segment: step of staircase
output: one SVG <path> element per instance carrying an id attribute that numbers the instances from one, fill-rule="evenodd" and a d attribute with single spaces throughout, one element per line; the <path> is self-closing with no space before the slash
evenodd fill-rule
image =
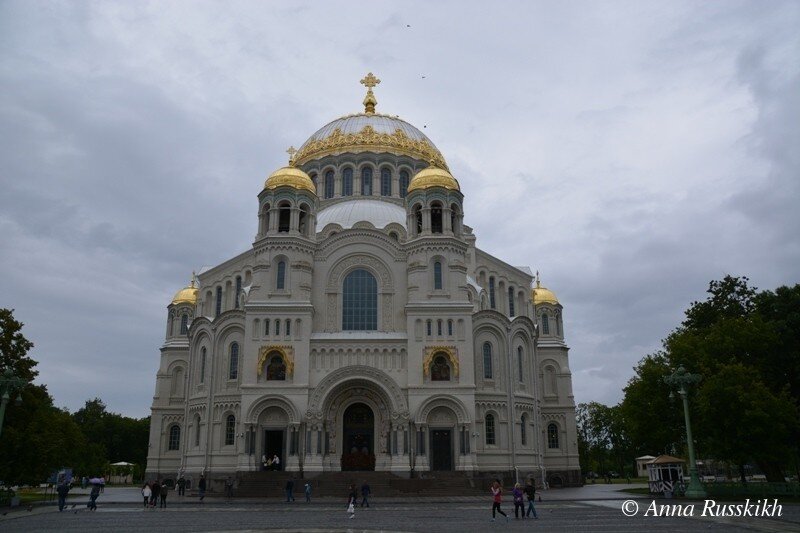
<path id="1" fill-rule="evenodd" d="M 426 472 L 423 478 L 404 478 L 388 472 L 326 472 L 312 478 L 302 479 L 294 473 L 294 493 L 296 498 L 302 498 L 305 483 L 310 482 L 313 496 L 340 497 L 345 500 L 349 493 L 351 484 L 355 485 L 360 496 L 360 486 L 366 481 L 370 486 L 372 495 L 384 497 L 399 496 L 456 496 L 485 494 L 489 483 L 469 477 L 464 472 Z M 286 482 L 293 477 L 292 473 L 269 471 L 265 472 L 248 472 L 241 475 L 236 492 L 237 496 L 259 498 L 284 497 Z"/>

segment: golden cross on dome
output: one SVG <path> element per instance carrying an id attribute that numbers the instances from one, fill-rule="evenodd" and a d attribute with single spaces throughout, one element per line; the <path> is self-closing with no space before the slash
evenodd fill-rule
<path id="1" fill-rule="evenodd" d="M 192 278 L 190 284 L 190 285 L 193 289 L 195 287 L 196 277 L 196 273 L 194 270 L 192 273 Z"/>
<path id="2" fill-rule="evenodd" d="M 290 146 L 286 151 L 287 154 L 289 154 L 289 165 L 292 166 L 294 165 L 294 158 L 297 151 L 293 146 Z"/>
<path id="3" fill-rule="evenodd" d="M 381 80 L 374 76 L 372 72 L 370 72 L 359 82 L 370 90 L 381 82 Z"/>
<path id="4" fill-rule="evenodd" d="M 367 94 L 364 99 L 363 103 L 365 106 L 365 114 L 372 114 L 375 112 L 375 108 L 377 101 L 373 93 L 372 89 L 382 81 L 374 76 L 372 72 L 370 72 L 359 82 L 368 88 Z"/>

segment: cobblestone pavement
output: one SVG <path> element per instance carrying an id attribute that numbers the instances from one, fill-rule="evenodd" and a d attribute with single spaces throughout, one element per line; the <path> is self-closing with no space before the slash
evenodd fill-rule
<path id="1" fill-rule="evenodd" d="M 413 532 L 449 532 L 522 531 L 531 528 L 553 531 L 596 532 L 681 531 L 800 531 L 800 506 L 784 505 L 784 518 L 717 519 L 676 517 L 644 517 L 641 512 L 631 519 L 622 514 L 619 500 L 580 502 L 556 501 L 538 504 L 539 520 L 514 520 L 512 506 L 505 502 L 504 510 L 512 516 L 508 523 L 500 515 L 495 523 L 491 522 L 491 502 L 383 503 L 376 502 L 370 509 L 357 508 L 355 519 L 349 519 L 343 504 L 327 501 L 286 504 L 260 504 L 209 500 L 203 505 L 191 503 L 173 505 L 166 509 L 144 509 L 132 504 L 100 504 L 98 511 L 90 512 L 80 505 L 61 513 L 50 506 L 35 509 L 31 512 L 19 511 L 1 518 L 0 531 L 168 531 L 172 533 L 187 531 L 251 531 L 267 530 L 291 532 L 356 531 Z M 639 500 L 640 506 L 646 507 L 650 500 Z"/>

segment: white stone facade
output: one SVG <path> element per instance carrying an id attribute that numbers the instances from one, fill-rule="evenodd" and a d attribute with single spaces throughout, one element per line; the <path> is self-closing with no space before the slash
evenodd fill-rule
<path id="1" fill-rule="evenodd" d="M 313 179 L 318 193 L 289 186 L 261 190 L 259 196 L 257 234 L 251 249 L 199 274 L 196 303 L 176 301 L 168 307 L 168 324 L 152 407 L 147 475 L 173 479 L 180 471 L 189 479 L 203 473 L 213 478 L 261 469 L 261 455 L 279 455 L 284 469 L 309 475 L 346 468 L 366 468 L 406 475 L 432 470 L 457 470 L 475 473 L 514 472 L 553 484 L 580 483 L 573 395 L 560 306 L 557 302 L 532 303 L 532 270 L 509 265 L 476 247 L 476 236 L 463 222 L 462 192 L 433 186 L 401 195 L 400 186 L 429 164 L 402 151 L 361 149 L 323 156 L 297 165 Z M 363 168 L 371 169 L 373 182 L 365 184 Z"/>

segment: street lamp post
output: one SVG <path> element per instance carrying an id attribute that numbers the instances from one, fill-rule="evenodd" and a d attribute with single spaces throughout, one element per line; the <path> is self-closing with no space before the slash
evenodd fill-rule
<path id="1" fill-rule="evenodd" d="M 700 499 L 705 498 L 707 494 L 699 478 L 695 459 L 693 438 L 692 436 L 688 403 L 688 392 L 687 387 L 692 384 L 699 382 L 702 377 L 698 374 L 689 374 L 682 365 L 671 375 L 663 378 L 666 384 L 676 388 L 683 402 L 689 458 L 690 483 L 685 493 L 686 497 Z"/>
<path id="2" fill-rule="evenodd" d="M 15 405 L 20 405 L 22 402 L 21 390 L 27 383 L 24 379 L 17 377 L 14 373 L 12 369 L 8 368 L 4 372 L 0 378 L 0 435 L 2 431 L 6 407 L 10 400 L 12 395 L 16 393 Z"/>

